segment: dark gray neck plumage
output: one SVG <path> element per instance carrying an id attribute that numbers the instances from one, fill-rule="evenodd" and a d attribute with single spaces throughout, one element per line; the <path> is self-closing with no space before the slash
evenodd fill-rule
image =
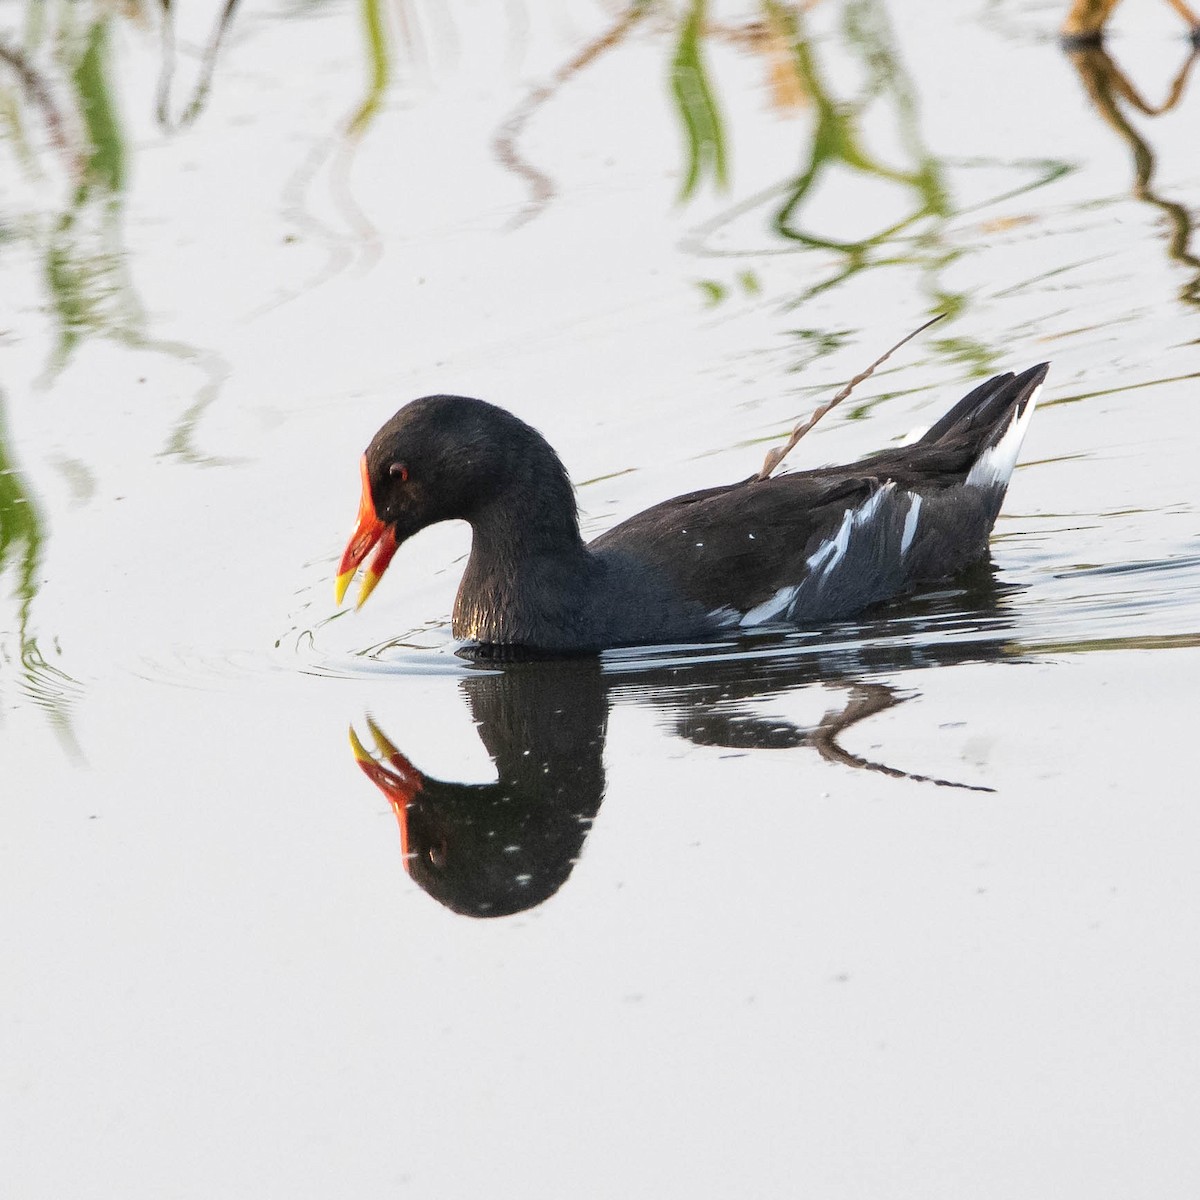
<path id="1" fill-rule="evenodd" d="M 578 625 L 597 566 L 580 537 L 574 493 L 565 471 L 549 446 L 542 442 L 522 463 L 513 463 L 503 486 L 471 515 L 472 549 L 454 606 L 453 631 L 455 638 L 479 642 L 571 649 L 572 629 Z"/>

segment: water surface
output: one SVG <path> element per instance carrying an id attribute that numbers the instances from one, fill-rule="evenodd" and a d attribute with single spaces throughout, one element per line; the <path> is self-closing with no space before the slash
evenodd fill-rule
<path id="1" fill-rule="evenodd" d="M 1200 325 L 1194 58 L 1169 6 L 1122 6 L 1105 50 L 1063 52 L 1053 3 L 990 3 L 947 24 L 938 4 L 707 5 L 324 3 L 177 9 L 31 3 L 0 12 L 0 776 L 4 983 L 0 988 L 1 1191 L 16 1196 L 829 1196 L 1194 1195 L 1200 1178 L 1196 955 L 1200 832 L 1192 758 L 1200 642 L 1200 530 L 1195 472 Z M 589 536 L 666 495 L 748 475 L 795 421 L 932 312 L 949 318 L 893 359 L 793 451 L 793 467 L 845 460 L 927 425 L 980 376 L 1050 359 L 1054 367 L 983 569 L 848 623 L 556 664 L 476 665 L 458 656 L 447 625 L 468 534 L 439 527 L 408 543 L 367 608 L 337 612 L 331 579 L 357 504 L 357 458 L 376 426 L 413 395 L 454 390 L 505 404 L 546 433 L 573 475 Z M 401 845 L 393 805 L 417 780 L 421 798 Z M 353 755 L 347 727 L 385 766 L 373 787 Z"/>

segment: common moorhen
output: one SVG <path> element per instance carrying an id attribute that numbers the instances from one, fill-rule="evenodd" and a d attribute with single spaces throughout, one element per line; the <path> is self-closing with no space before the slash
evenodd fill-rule
<path id="1" fill-rule="evenodd" d="M 574 491 L 558 455 L 537 431 L 507 411 L 477 399 L 446 395 L 427 396 L 405 405 L 376 433 L 361 460 L 362 495 L 356 527 L 340 563 L 337 585 L 339 604 L 358 566 L 374 548 L 358 598 L 362 605 L 403 541 L 439 520 L 463 519 L 473 527 L 471 552 L 454 607 L 452 633 L 488 652 L 590 652 L 613 646 L 701 640 L 735 629 L 771 623 L 806 625 L 844 618 L 923 583 L 944 578 L 983 557 L 1048 365 L 1039 364 L 1018 375 L 1000 374 L 972 390 L 913 444 L 876 452 L 852 464 L 745 480 L 681 495 L 636 514 L 588 544 L 580 537 Z"/>

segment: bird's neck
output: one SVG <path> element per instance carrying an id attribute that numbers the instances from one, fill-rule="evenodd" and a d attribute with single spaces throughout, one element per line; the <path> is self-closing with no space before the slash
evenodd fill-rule
<path id="1" fill-rule="evenodd" d="M 575 622 L 596 562 L 583 543 L 579 529 L 573 489 L 558 459 L 547 446 L 547 455 L 522 464 L 502 490 L 471 515 L 472 549 L 455 604 L 453 631 L 457 638 L 487 643 L 549 646 L 560 632 Z"/>

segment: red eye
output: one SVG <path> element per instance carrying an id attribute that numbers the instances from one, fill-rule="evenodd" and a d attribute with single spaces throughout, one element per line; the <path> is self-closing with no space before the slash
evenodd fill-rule
<path id="1" fill-rule="evenodd" d="M 399 462 L 393 462 L 389 467 L 388 471 L 390 476 L 399 478 L 401 482 L 407 482 L 409 476 L 409 472 L 406 464 Z"/>

